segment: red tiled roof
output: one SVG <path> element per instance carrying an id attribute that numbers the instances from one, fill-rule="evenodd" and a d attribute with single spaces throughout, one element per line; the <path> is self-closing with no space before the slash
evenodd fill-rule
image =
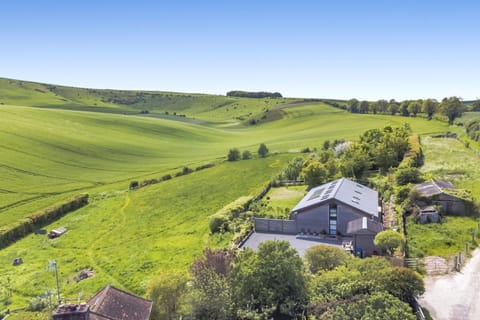
<path id="1" fill-rule="evenodd" d="M 109 285 L 107 286 L 95 294 L 88 302 L 90 306 L 90 319 L 93 320 L 147 320 L 149 319 L 152 307 L 152 301 L 134 295 Z"/>

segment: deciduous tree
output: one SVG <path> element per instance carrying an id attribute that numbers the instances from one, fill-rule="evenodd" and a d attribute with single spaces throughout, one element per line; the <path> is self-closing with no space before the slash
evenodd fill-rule
<path id="1" fill-rule="evenodd" d="M 267 147 L 263 142 L 262 144 L 260 144 L 258 151 L 258 155 L 263 158 L 264 157 L 266 157 L 268 155 L 269 151 Z"/>
<path id="2" fill-rule="evenodd" d="M 441 103 L 440 102 L 439 108 L 442 114 L 446 116 L 448 119 L 449 124 L 453 124 L 454 120 L 462 115 L 465 109 L 465 107 L 461 100 L 457 97 L 452 97 L 448 98 L 444 98 Z"/>
<path id="3" fill-rule="evenodd" d="M 397 248 L 403 249 L 405 241 L 404 236 L 400 233 L 393 230 L 386 230 L 378 233 L 375 237 L 374 242 L 375 246 L 391 255 L 393 255 Z"/>
<path id="4" fill-rule="evenodd" d="M 331 270 L 345 263 L 350 256 L 343 250 L 336 247 L 331 246 L 327 245 L 318 245 L 310 248 L 306 250 L 304 258 L 311 273 L 314 274 L 321 270 Z"/>

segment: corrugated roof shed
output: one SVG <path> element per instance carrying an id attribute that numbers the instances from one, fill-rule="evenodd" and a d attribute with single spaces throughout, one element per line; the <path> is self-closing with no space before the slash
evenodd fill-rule
<path id="1" fill-rule="evenodd" d="M 320 205 L 324 202 L 335 199 L 343 203 L 373 216 L 379 217 L 378 206 L 378 192 L 346 178 L 341 178 L 311 189 L 308 193 L 292 210 L 292 212 L 298 212 L 314 206 Z"/>
<path id="2" fill-rule="evenodd" d="M 110 285 L 108 285 L 92 297 L 88 302 L 90 306 L 90 320 L 101 320 L 105 319 L 116 320 L 149 320 L 152 307 L 152 301 L 134 295 L 122 290 L 116 288 Z"/>
<path id="3" fill-rule="evenodd" d="M 428 197 L 440 194 L 445 192 L 441 189 L 455 189 L 455 186 L 451 183 L 447 181 L 441 180 L 439 181 L 432 181 L 426 182 L 419 184 L 415 187 L 415 189 L 422 193 L 424 196 Z"/>

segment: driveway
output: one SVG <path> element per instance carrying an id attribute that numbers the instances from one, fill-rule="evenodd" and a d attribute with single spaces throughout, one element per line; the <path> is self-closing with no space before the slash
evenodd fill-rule
<path id="1" fill-rule="evenodd" d="M 256 251 L 260 243 L 270 240 L 285 240 L 289 242 L 291 246 L 297 250 L 302 257 L 306 250 L 311 247 L 321 244 L 330 245 L 342 248 L 342 241 L 334 239 L 321 239 L 317 237 L 313 237 L 304 236 L 302 237 L 294 235 L 267 233 L 254 232 L 244 244 L 239 248 L 251 248 Z M 350 238 L 344 238 L 343 241 L 350 241 Z"/>
<path id="2" fill-rule="evenodd" d="M 473 253 L 473 255 L 461 272 L 440 276 L 429 276 L 425 278 L 425 283 L 426 291 L 422 298 L 419 300 L 420 304 L 428 309 L 434 320 L 469 320 L 480 319 L 480 249 L 476 249 Z"/>

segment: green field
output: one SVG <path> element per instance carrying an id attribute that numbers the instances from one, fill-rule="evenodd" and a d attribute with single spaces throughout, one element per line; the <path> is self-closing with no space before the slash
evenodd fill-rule
<path id="1" fill-rule="evenodd" d="M 49 259 L 58 259 L 62 289 L 66 297 L 76 298 L 80 292 L 86 298 L 108 282 L 139 294 L 144 294 L 150 278 L 163 269 L 185 269 L 206 245 L 225 246 L 231 238 L 230 233 L 221 238 L 209 235 L 207 217 L 240 196 L 255 194 L 304 147 L 319 148 L 326 139 L 356 139 L 364 130 L 392 125 L 397 126 L 409 123 L 414 131 L 421 134 L 444 132 L 450 130 L 445 123 L 397 116 L 352 114 L 320 103 L 307 103 L 292 99 L 255 99 L 189 94 L 80 89 L 0 79 L 0 176 L 4 184 L 0 188 L 0 230 L 34 212 L 83 192 L 90 193 L 90 205 L 64 217 L 46 228 L 67 226 L 69 230 L 65 236 L 53 241 L 47 241 L 44 236 L 29 236 L 0 251 L 0 298 L 5 301 L 8 278 L 13 293 L 8 308 L 23 308 L 29 300 L 54 287 L 54 277 L 44 269 Z M 216 163 L 215 167 L 131 192 L 127 190 L 130 181 L 172 174 L 187 166 L 193 168 L 208 163 Z M 224 162 L 228 150 L 235 147 L 255 154 L 260 143 L 266 143 L 272 155 L 264 159 L 255 159 L 229 163 Z M 72 280 L 78 271 L 91 266 L 96 274 L 93 278 L 78 283 Z M 294 198 L 272 200 L 273 206 L 288 207 L 299 199 Z M 15 268 L 10 263 L 17 255 L 24 258 L 24 264 Z M 258 125 L 248 125 L 248 118 L 263 119 Z M 150 110 L 148 115 L 138 113 L 142 110 Z"/>

